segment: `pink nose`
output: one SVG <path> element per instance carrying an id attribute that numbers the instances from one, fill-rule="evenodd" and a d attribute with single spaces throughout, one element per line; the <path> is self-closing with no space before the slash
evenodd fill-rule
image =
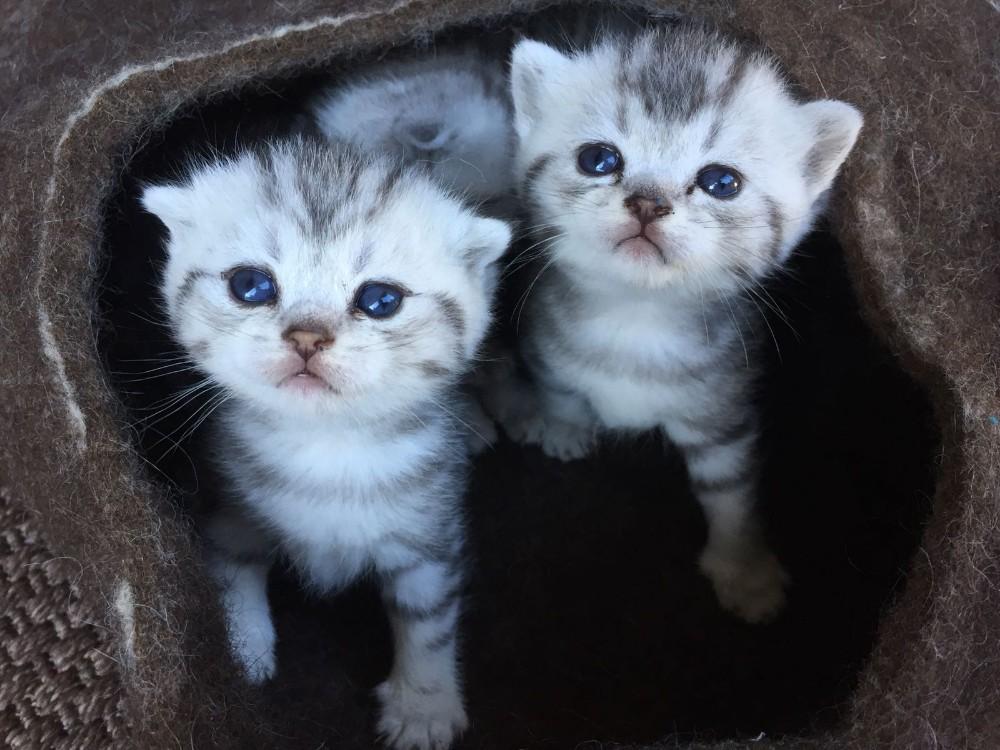
<path id="1" fill-rule="evenodd" d="M 291 343 L 302 358 L 307 360 L 317 352 L 326 348 L 333 344 L 335 338 L 332 333 L 325 329 L 308 329 L 291 326 L 283 333 L 283 338 Z"/>
<path id="2" fill-rule="evenodd" d="M 657 197 L 651 197 L 637 193 L 631 195 L 624 200 L 625 207 L 644 225 L 648 224 L 672 212 L 672 207 L 668 200 Z"/>

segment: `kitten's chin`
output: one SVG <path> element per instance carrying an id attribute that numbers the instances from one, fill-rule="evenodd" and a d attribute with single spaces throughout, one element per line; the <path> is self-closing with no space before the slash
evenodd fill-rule
<path id="1" fill-rule="evenodd" d="M 653 239 L 643 234 L 613 238 L 593 253 L 585 256 L 578 254 L 567 260 L 593 279 L 596 284 L 616 286 L 623 285 L 648 289 L 657 289 L 674 286 L 684 281 L 685 271 L 681 258 L 675 249 L 659 237 Z"/>

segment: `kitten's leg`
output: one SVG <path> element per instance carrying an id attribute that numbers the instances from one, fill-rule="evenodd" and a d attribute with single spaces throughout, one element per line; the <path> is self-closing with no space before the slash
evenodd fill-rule
<path id="1" fill-rule="evenodd" d="M 765 543 L 755 512 L 756 487 L 758 477 L 756 455 L 757 425 L 751 421 L 721 432 L 693 427 L 688 421 L 665 425 L 666 432 L 684 454 L 693 490 L 705 513 L 708 525 L 708 540 L 699 560 L 700 569 L 711 581 L 721 606 L 749 622 L 764 622 L 774 618 L 784 605 L 788 576 Z"/>
<path id="2" fill-rule="evenodd" d="M 232 509 L 224 509 L 209 519 L 206 525 L 207 559 L 208 569 L 218 584 L 232 652 L 252 683 L 262 683 L 276 674 L 276 636 L 267 601 L 267 576 L 271 563 L 271 549 L 267 539 L 258 528 Z"/>
<path id="3" fill-rule="evenodd" d="M 573 391 L 539 378 L 531 384 L 518 374 L 512 361 L 494 370 L 484 392 L 487 407 L 512 440 L 525 444 L 539 445 L 547 455 L 565 461 L 582 458 L 590 452 L 596 441 L 598 421 L 585 397 Z"/>
<path id="4" fill-rule="evenodd" d="M 395 642 L 394 663 L 391 676 L 376 689 L 382 709 L 377 728 L 388 744 L 399 750 L 443 750 L 468 724 L 463 704 L 457 660 L 457 630 L 460 613 L 461 573 L 453 560 L 458 560 L 457 555 L 451 560 L 426 559 L 412 555 L 383 559 L 377 564 L 383 580 L 383 597 L 386 604 Z"/>

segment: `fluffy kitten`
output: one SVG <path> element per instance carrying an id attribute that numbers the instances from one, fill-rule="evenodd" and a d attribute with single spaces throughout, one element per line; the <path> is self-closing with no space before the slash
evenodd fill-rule
<path id="1" fill-rule="evenodd" d="M 479 201 L 497 201 L 507 196 L 512 188 L 512 158 L 513 134 L 509 93 L 503 61 L 480 53 L 459 51 L 377 65 L 322 92 L 309 107 L 318 128 L 330 139 L 353 143 L 367 151 L 381 150 L 398 155 L 407 162 L 426 164 L 435 178 L 443 185 Z"/>
<path id="2" fill-rule="evenodd" d="M 210 567 L 220 586 L 233 649 L 251 681 L 260 682 L 275 674 L 275 634 L 266 597 L 266 573 L 279 551 L 288 557 L 311 588 L 334 593 L 367 571 L 379 577 L 395 640 L 395 662 L 389 678 L 376 690 L 382 706 L 377 728 L 395 748 L 442 748 L 466 725 L 455 653 L 462 581 L 464 450 L 448 405 L 490 322 L 489 267 L 504 251 L 511 235 L 506 223 L 476 215 L 440 189 L 423 173 L 384 157 L 371 157 L 298 139 L 195 168 L 185 183 L 147 187 L 142 203 L 169 228 L 168 256 L 161 287 L 174 337 L 223 394 L 214 431 L 218 462 L 230 488 L 224 507 L 206 523 Z"/>
<path id="3" fill-rule="evenodd" d="M 811 225 L 820 204 L 857 137 L 862 120 L 855 108 L 838 101 L 799 102 L 790 92 L 775 61 L 764 52 L 696 24 L 682 23 L 601 40 L 587 51 L 565 52 L 525 39 L 514 48 L 511 73 L 517 137 L 516 168 L 521 197 L 539 228 L 548 261 L 532 287 L 520 320 L 521 354 L 535 384 L 532 391 L 514 380 L 499 379 L 491 395 L 492 408 L 511 436 L 566 461 L 587 454 L 599 429 L 661 429 L 684 455 L 695 494 L 707 515 L 710 536 L 699 561 L 723 606 L 751 622 L 769 619 L 782 607 L 787 576 L 766 546 L 754 514 L 759 426 L 751 401 L 755 367 L 750 326 L 757 315 L 746 292 L 783 263 Z"/>

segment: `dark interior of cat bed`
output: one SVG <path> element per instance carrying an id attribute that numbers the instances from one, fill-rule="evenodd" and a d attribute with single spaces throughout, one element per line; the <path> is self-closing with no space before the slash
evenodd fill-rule
<path id="1" fill-rule="evenodd" d="M 928 399 L 863 321 L 836 236 L 823 224 L 799 248 L 788 271 L 760 291 L 760 312 L 768 321 L 767 369 L 760 396 L 764 409 L 766 460 L 762 490 L 769 537 L 793 579 L 788 608 L 774 624 L 751 627 L 722 612 L 695 564 L 706 530 L 679 457 L 654 434 L 604 440 L 594 457 L 564 465 L 505 439 L 476 459 L 467 501 L 473 557 L 462 650 L 472 728 L 458 746 L 472 748 L 562 748 L 600 746 L 599 741 L 643 744 L 668 735 L 680 741 L 810 734 L 837 724 L 873 644 L 880 615 L 902 588 L 930 508 L 939 441 Z M 171 345 L 157 306 L 156 281 L 162 257 L 160 224 L 137 206 L 139 185 L 172 176 L 190 154 L 209 148 L 225 152 L 265 134 L 287 131 L 303 94 L 320 78 L 311 72 L 299 78 L 268 81 L 193 104 L 163 128 L 147 133 L 106 208 L 99 348 L 128 413 L 129 428 L 154 480 L 166 485 L 183 509 L 213 491 L 198 420 L 209 411 L 204 398 L 169 413 L 162 400 L 194 382 L 192 373 L 170 365 Z M 336 597 L 317 599 L 302 593 L 292 572 L 275 569 L 269 591 L 279 633 L 278 678 L 261 690 L 262 728 L 283 747 L 371 748 L 372 688 L 388 671 L 391 655 L 387 624 L 374 587 L 362 584 Z M 460 33 L 482 36 L 501 32 L 474 28 Z M 518 286 L 516 281 L 506 289 L 508 311 Z"/>

